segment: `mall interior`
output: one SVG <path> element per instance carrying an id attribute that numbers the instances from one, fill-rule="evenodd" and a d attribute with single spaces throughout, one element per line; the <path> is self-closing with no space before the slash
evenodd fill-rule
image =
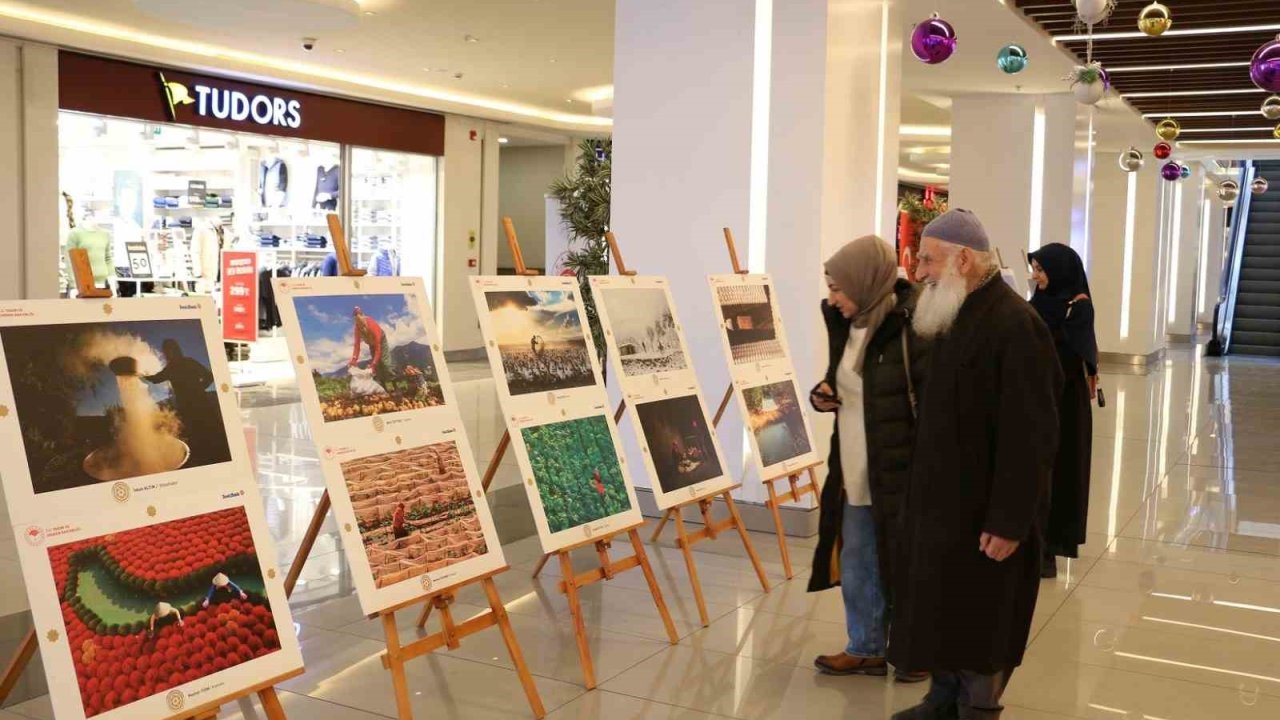
<path id="1" fill-rule="evenodd" d="M 221 476 L 247 506 L 261 565 L 246 601 L 282 619 L 275 660 L 222 642 L 193 651 L 219 671 L 152 680 L 143 655 L 110 667 L 93 656 L 150 639 L 174 608 L 143 595 L 178 586 L 138 580 L 107 547 L 157 516 L 175 517 L 164 482 L 67 489 L 62 503 L 15 490 L 33 452 L 11 344 L 0 399 L 5 505 L 0 548 L 0 720 L 217 718 L 647 719 L 886 718 L 921 701 L 929 685 L 819 673 L 813 659 L 847 643 L 841 590 L 807 593 L 819 523 L 817 485 L 826 478 L 833 417 L 801 406 L 813 463 L 768 473 L 753 423 L 759 409 L 742 387 L 729 333 L 777 326 L 801 401 L 828 366 L 823 261 L 851 239 L 874 233 L 894 245 L 904 275 L 911 274 L 923 225 L 947 207 L 971 210 L 987 228 L 1004 281 L 1028 298 L 1034 283 L 1026 255 L 1054 242 L 1072 247 L 1087 268 L 1105 403 L 1093 403 L 1086 543 L 1041 584 L 1024 660 L 1003 694 L 1006 720 L 1273 720 L 1280 717 L 1280 455 L 1272 431 L 1280 416 L 1280 24 L 1274 0 L 782 0 L 0 0 L 0 335 L 40 300 L 65 324 L 143 317 L 151 306 L 207 312 L 211 368 L 233 446 Z M 582 526 L 566 545 L 535 487 L 522 406 L 504 381 L 482 288 L 579 287 L 575 273 L 664 288 L 674 314 L 647 339 L 676 330 L 706 422 L 728 386 L 713 426 L 723 482 L 711 491 L 666 494 L 636 412 L 610 426 L 633 522 Z M 423 297 L 430 357 L 439 356 L 465 477 L 479 504 L 492 564 L 482 582 L 431 569 L 387 594 L 360 542 L 334 445 L 412 441 L 417 422 L 375 413 L 322 440 L 316 394 L 337 375 L 304 370 L 284 300 L 309 288 L 396 286 Z M 731 320 L 707 276 L 731 276 L 768 274 L 775 315 Z M 633 397 L 624 359 L 645 342 L 609 337 L 620 358 L 593 359 L 602 413 Z M 71 554 L 75 583 L 55 561 L 56 535 L 103 522 L 102 544 Z M 688 437 L 675 434 L 676 466 L 701 462 Z M 187 562 L 212 543 L 178 534 Z M 545 413 L 557 406 L 555 391 L 529 395 Z M 335 344 L 351 343 L 349 303 Z M 205 622 L 196 595 L 184 627 Z M 404 502 L 387 526 L 401 539 Z M 70 251 L 84 248 L 91 264 L 77 269 Z M 590 229 L 611 230 L 616 254 Z M 86 280 L 114 297 L 93 301 Z M 609 497 L 597 465 L 591 487 Z"/>

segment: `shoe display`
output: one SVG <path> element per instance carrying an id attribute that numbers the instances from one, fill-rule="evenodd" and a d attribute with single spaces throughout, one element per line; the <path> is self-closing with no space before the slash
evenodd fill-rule
<path id="1" fill-rule="evenodd" d="M 816 668 L 822 673 L 832 675 L 856 675 L 885 676 L 889 672 L 885 659 L 881 657 L 873 658 L 868 658 L 853 656 L 842 652 L 837 654 L 820 656 L 814 662 Z"/>

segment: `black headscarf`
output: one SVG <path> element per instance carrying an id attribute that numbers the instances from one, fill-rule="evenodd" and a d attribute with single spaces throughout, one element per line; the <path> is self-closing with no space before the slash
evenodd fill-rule
<path id="1" fill-rule="evenodd" d="M 1048 278 L 1048 286 L 1042 290 L 1037 287 L 1030 301 L 1056 337 L 1061 330 L 1070 348 L 1087 364 L 1090 374 L 1096 374 L 1098 350 L 1094 328 L 1094 316 L 1089 285 L 1082 260 L 1071 247 L 1058 243 L 1051 243 L 1030 254 L 1029 258 L 1037 262 Z M 1088 296 L 1088 300 L 1074 301 L 1081 295 Z"/>

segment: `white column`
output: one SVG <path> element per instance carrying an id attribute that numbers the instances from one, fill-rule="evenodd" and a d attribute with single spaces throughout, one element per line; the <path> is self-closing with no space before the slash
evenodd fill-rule
<path id="1" fill-rule="evenodd" d="M 714 405 L 729 380 L 705 276 L 730 270 L 719 228 L 734 229 L 741 258 L 749 268 L 773 274 L 801 387 L 815 383 L 826 364 L 825 336 L 817 306 L 823 293 L 821 263 L 836 247 L 865 233 L 893 234 L 902 24 L 893 0 L 618 0 L 615 62 L 613 224 L 628 262 L 640 272 L 669 276 L 707 400 Z M 741 420 L 733 409 L 721 425 L 720 437 L 735 474 L 743 457 Z M 813 417 L 819 452 L 825 453 L 830 426 Z M 762 499 L 761 485 L 748 482 L 742 497 Z"/>
<path id="2" fill-rule="evenodd" d="M 1169 241 L 1167 272 L 1165 328 L 1168 334 L 1178 336 L 1193 335 L 1195 322 L 1196 285 L 1202 234 L 1202 221 L 1204 169 L 1200 163 L 1191 163 L 1191 176 L 1176 183 L 1173 192 L 1174 202 L 1171 210 L 1172 226 L 1168 235 Z"/>
<path id="3" fill-rule="evenodd" d="M 1199 253 L 1198 265 L 1200 269 L 1197 281 L 1196 316 L 1198 323 L 1211 323 L 1221 287 L 1223 267 L 1223 258 L 1227 232 L 1227 215 L 1225 207 L 1217 197 L 1217 185 L 1222 179 L 1210 176 L 1204 182 L 1203 191 L 1204 195 L 1202 233 L 1198 241 Z"/>
<path id="4" fill-rule="evenodd" d="M 1050 243 L 1072 244 L 1073 167 L 1075 163 L 1075 147 L 1077 105 L 1070 95 L 981 94 L 955 97 L 952 108 L 952 146 L 950 188 L 950 206 L 972 210 L 982 221 L 1005 263 L 1013 270 L 1020 287 L 1027 287 L 1027 270 L 1021 254 Z"/>
<path id="5" fill-rule="evenodd" d="M 48 46 L 0 40 L 0 298 L 52 298 L 58 295 L 58 272 L 60 199 L 58 193 L 58 137 L 57 133 L 58 83 L 56 50 Z"/>

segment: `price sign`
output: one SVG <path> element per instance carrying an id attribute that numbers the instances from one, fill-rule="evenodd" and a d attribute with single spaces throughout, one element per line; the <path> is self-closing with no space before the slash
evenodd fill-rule
<path id="1" fill-rule="evenodd" d="M 125 243 L 130 273 L 132 278 L 153 278 L 153 271 L 148 246 L 144 241 L 129 241 Z"/>
<path id="2" fill-rule="evenodd" d="M 258 329 L 258 298 L 257 255 L 251 251 L 233 251 L 227 250 L 222 252 L 222 327 L 224 340 L 244 342 L 256 342 Z"/>

